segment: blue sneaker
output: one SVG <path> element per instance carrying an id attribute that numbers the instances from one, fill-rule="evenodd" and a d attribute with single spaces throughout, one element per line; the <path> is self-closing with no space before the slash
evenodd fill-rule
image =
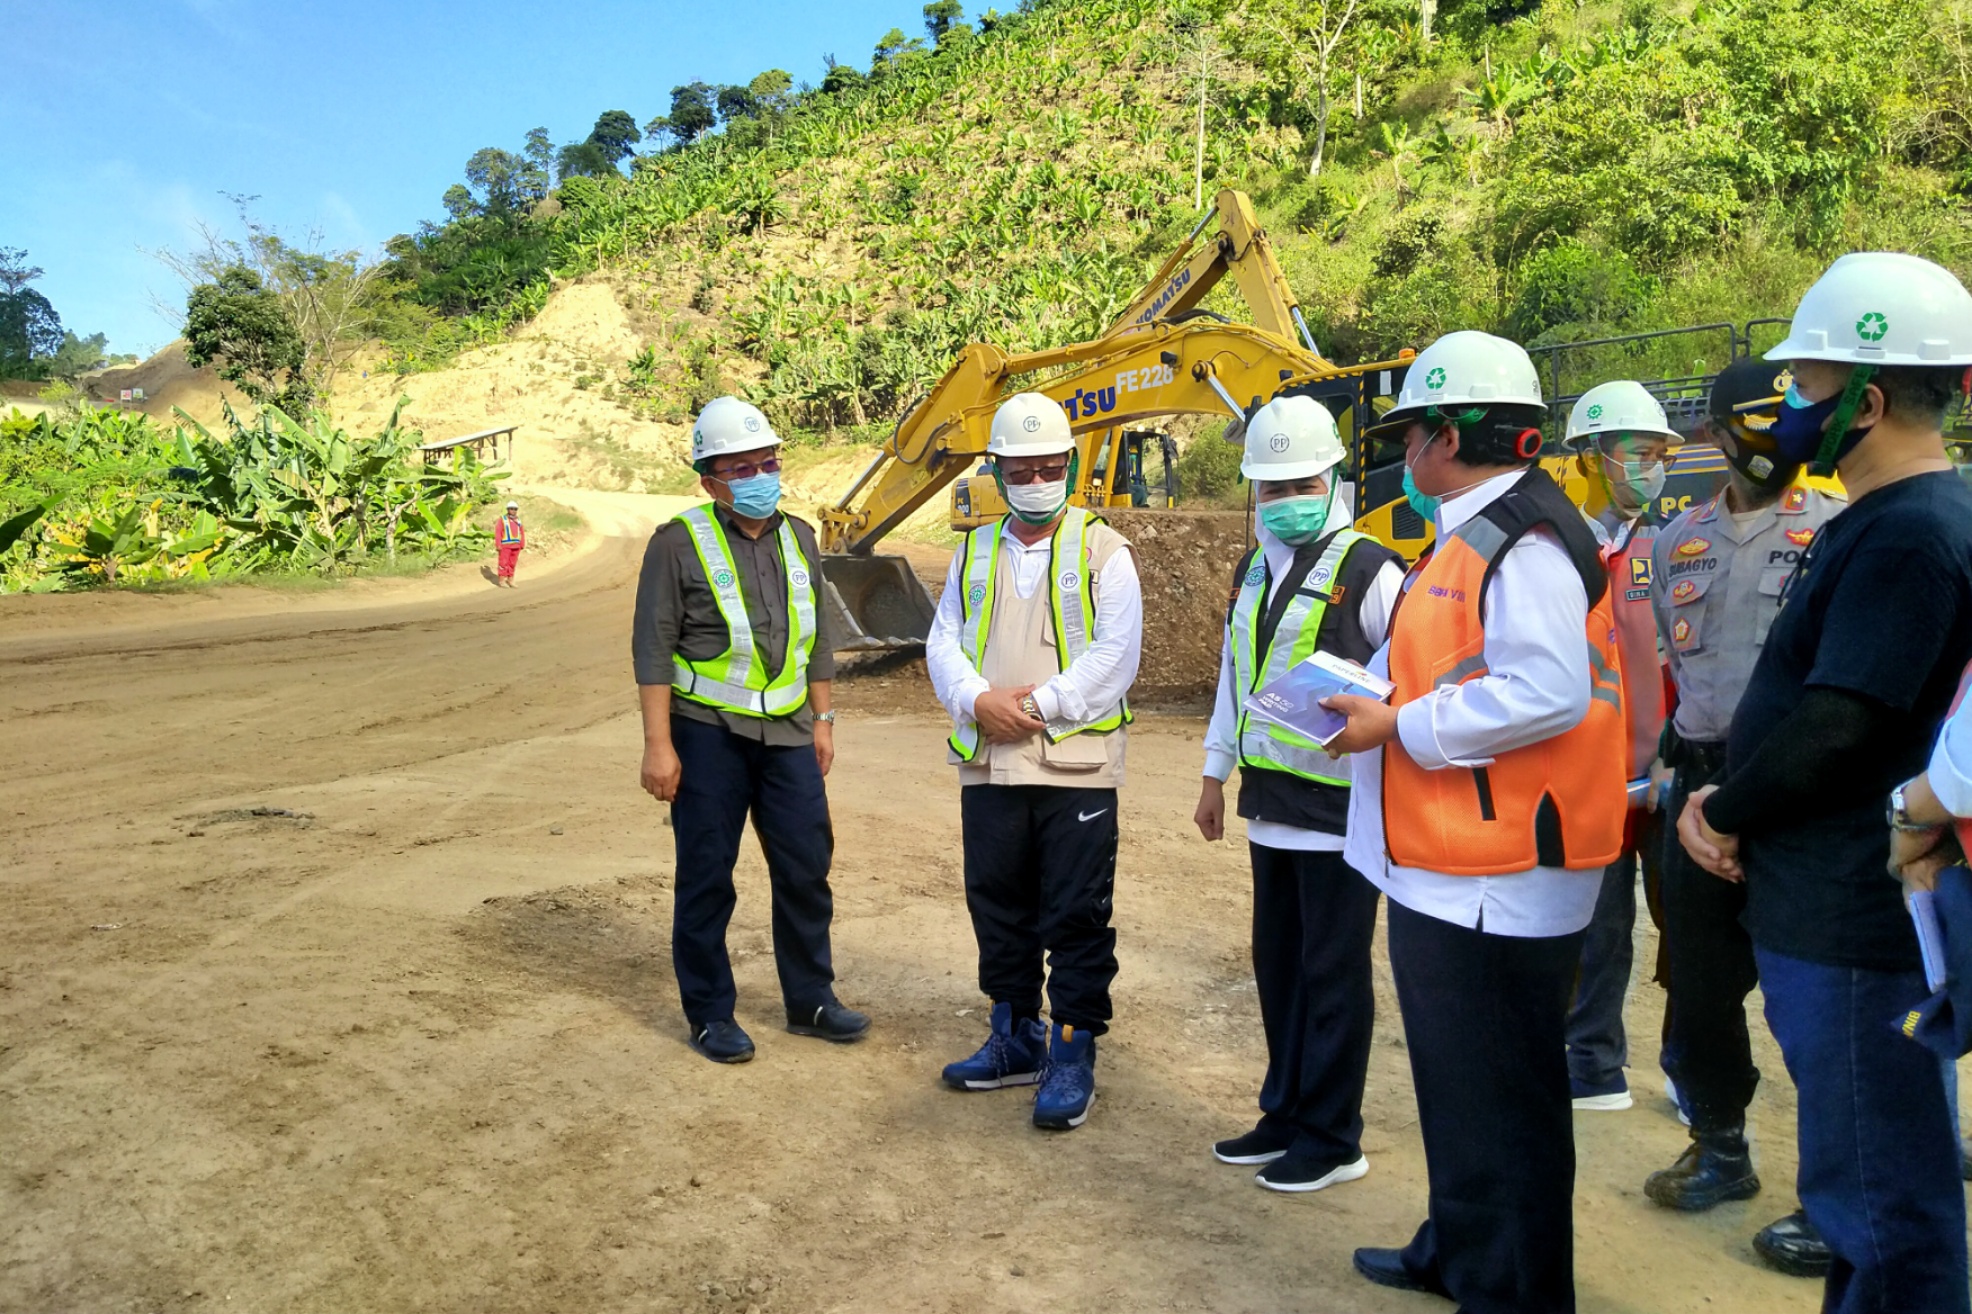
<path id="1" fill-rule="evenodd" d="M 1046 1062 L 1047 1028 L 1036 1018 L 1023 1019 L 1016 1025 L 1009 1003 L 995 1003 L 991 1013 L 991 1032 L 985 1044 L 970 1058 L 947 1065 L 942 1072 L 944 1083 L 958 1090 L 977 1091 L 1036 1084 L 1041 1078 L 1041 1070 Z"/>
<path id="2" fill-rule="evenodd" d="M 1054 1130 L 1069 1130 L 1080 1126 L 1086 1121 L 1095 1096 L 1095 1037 L 1087 1032 L 1078 1032 L 1073 1026 L 1057 1025 L 1053 1031 L 1035 1102 L 1033 1121 L 1035 1127 Z"/>

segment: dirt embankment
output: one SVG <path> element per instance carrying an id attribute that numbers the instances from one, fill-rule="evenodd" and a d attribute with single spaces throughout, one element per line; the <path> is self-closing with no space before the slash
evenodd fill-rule
<path id="1" fill-rule="evenodd" d="M 1144 597 L 1143 661 L 1132 697 L 1139 705 L 1173 707 L 1201 704 L 1210 698 L 1217 680 L 1228 591 L 1234 568 L 1248 547 L 1248 520 L 1242 511 L 1107 511 L 1106 518 L 1137 547 Z"/>

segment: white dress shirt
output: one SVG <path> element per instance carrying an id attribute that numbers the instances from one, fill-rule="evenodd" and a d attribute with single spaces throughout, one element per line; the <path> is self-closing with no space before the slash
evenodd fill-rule
<path id="1" fill-rule="evenodd" d="M 1143 604 L 1133 550 L 1118 550 L 1102 568 L 1096 583 L 1096 621 L 1089 649 L 1032 692 L 1045 721 L 1088 721 L 1120 703 L 1137 676 L 1141 654 Z M 973 724 L 975 700 L 990 687 L 959 646 L 964 588 L 960 577 L 962 553 L 955 553 L 926 644 L 926 662 L 935 693 L 957 726 Z M 1024 601 L 1045 582 L 1052 542 L 1047 536 L 1027 545 L 1009 531 L 1000 535 L 1000 552 L 1014 552 L 1015 591 Z"/>
<path id="2" fill-rule="evenodd" d="M 1963 818 L 1972 817 L 1972 698 L 1968 698 L 1944 721 L 1927 769 L 1928 781 L 1937 799 L 1953 816 Z"/>
<path id="3" fill-rule="evenodd" d="M 1563 733 L 1581 722 L 1589 709 L 1591 684 L 1586 646 L 1587 594 L 1566 552 L 1548 531 L 1538 528 L 1521 537 L 1499 562 L 1483 605 L 1487 674 L 1459 684 L 1442 686 L 1400 708 L 1397 733 L 1405 750 L 1424 769 L 1471 768 L 1490 764 L 1496 755 Z M 1602 873 L 1541 866 L 1508 875 L 1462 876 L 1398 866 L 1390 862 L 1384 829 L 1382 752 L 1356 756 L 1345 858 L 1396 902 L 1423 915 L 1493 934 L 1545 938 L 1579 931 L 1590 922 Z M 1497 476 L 1442 501 L 1435 520 L 1440 542 L 1509 489 L 1522 476 L 1516 472 Z M 1370 665 L 1380 674 L 1388 675 L 1388 642 Z"/>
<path id="4" fill-rule="evenodd" d="M 1238 713 L 1229 624 L 1222 641 L 1222 658 L 1213 713 L 1206 734 L 1204 776 L 1226 782 L 1237 762 Z M 1404 571 L 1396 562 L 1389 562 L 1380 570 L 1360 602 L 1359 623 L 1370 645 L 1381 647 L 1387 636 L 1387 625 L 1401 586 Z M 1342 851 L 1343 836 L 1264 820 L 1247 821 L 1248 841 L 1270 848 L 1300 851 Z M 1261 525 L 1256 525 L 1256 534 L 1265 557 L 1270 578 L 1263 608 L 1271 601 L 1273 591 L 1291 567 L 1296 550 Z M 1343 779 L 1349 777 L 1351 757 L 1336 759 L 1334 774 Z"/>

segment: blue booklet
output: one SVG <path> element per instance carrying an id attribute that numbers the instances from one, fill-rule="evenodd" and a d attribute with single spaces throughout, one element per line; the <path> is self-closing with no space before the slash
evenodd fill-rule
<path id="1" fill-rule="evenodd" d="M 1340 694 L 1362 695 L 1381 702 L 1388 699 L 1395 686 L 1359 664 L 1318 651 L 1245 699 L 1244 708 L 1255 716 L 1282 726 L 1325 746 L 1346 728 L 1347 718 L 1320 705 L 1321 700 Z"/>

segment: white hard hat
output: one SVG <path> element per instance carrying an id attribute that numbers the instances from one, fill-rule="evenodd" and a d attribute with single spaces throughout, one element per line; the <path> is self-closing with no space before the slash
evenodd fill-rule
<path id="1" fill-rule="evenodd" d="M 990 427 L 988 453 L 996 457 L 1015 457 L 1063 454 L 1074 450 L 1074 439 L 1062 404 L 1042 394 L 1027 392 L 1011 396 L 997 409 Z"/>
<path id="2" fill-rule="evenodd" d="M 1333 415 L 1317 401 L 1307 396 L 1279 397 L 1258 409 L 1246 424 L 1241 474 L 1251 480 L 1290 481 L 1321 475 L 1343 461 L 1346 455 Z"/>
<path id="3" fill-rule="evenodd" d="M 1669 425 L 1663 405 L 1642 384 L 1634 381 L 1621 380 L 1603 383 L 1583 393 L 1573 406 L 1568 419 L 1566 437 L 1567 442 L 1631 433 L 1660 435 L 1674 443 L 1682 442 L 1682 436 Z"/>
<path id="4" fill-rule="evenodd" d="M 1388 416 L 1394 418 L 1429 407 L 1513 404 L 1530 405 L 1544 410 L 1538 374 L 1526 350 L 1511 341 L 1478 331 L 1464 330 L 1444 334 L 1419 353 L 1409 365 L 1400 393 Z"/>
<path id="5" fill-rule="evenodd" d="M 721 396 L 708 403 L 695 420 L 692 432 L 692 459 L 694 463 L 724 454 L 757 450 L 781 443 L 765 416 L 757 407 L 734 396 Z"/>
<path id="6" fill-rule="evenodd" d="M 1841 256 L 1803 296 L 1794 315 L 1787 338 L 1765 354 L 1767 360 L 1815 360 L 1857 364 L 1917 366 L 1961 366 L 1972 364 L 1972 294 L 1946 269 L 1920 257 L 1898 253 L 1864 252 Z"/>
<path id="7" fill-rule="evenodd" d="M 506 505 L 506 509 L 511 510 L 518 510 L 518 501 L 509 501 Z"/>

